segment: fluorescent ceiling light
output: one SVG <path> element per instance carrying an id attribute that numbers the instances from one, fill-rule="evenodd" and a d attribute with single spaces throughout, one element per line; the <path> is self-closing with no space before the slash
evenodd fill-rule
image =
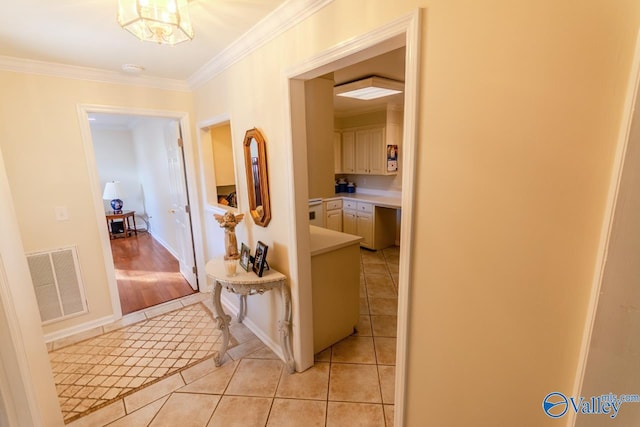
<path id="1" fill-rule="evenodd" d="M 368 100 L 375 99 L 392 95 L 402 93 L 404 88 L 404 83 L 397 81 L 374 76 L 364 79 L 340 85 L 334 87 L 334 94 L 338 96 L 353 98 L 363 100 Z"/>

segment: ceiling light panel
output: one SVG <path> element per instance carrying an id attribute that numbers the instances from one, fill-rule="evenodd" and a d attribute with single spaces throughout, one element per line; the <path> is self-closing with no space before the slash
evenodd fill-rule
<path id="1" fill-rule="evenodd" d="M 363 100 L 368 100 L 375 99 L 392 95 L 402 93 L 404 88 L 404 83 L 375 76 L 364 79 L 340 85 L 334 87 L 334 95 Z"/>

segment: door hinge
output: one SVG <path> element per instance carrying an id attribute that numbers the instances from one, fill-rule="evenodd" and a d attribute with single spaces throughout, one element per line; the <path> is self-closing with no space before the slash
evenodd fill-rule
<path id="1" fill-rule="evenodd" d="M 183 147 L 183 140 L 182 138 L 178 138 L 177 142 L 179 147 Z"/>
<path id="2" fill-rule="evenodd" d="M 195 274 L 197 274 L 197 267 L 195 266 L 192 267 L 192 272 Z"/>
<path id="3" fill-rule="evenodd" d="M 190 213 L 190 205 L 185 205 L 185 211 L 186 213 Z"/>

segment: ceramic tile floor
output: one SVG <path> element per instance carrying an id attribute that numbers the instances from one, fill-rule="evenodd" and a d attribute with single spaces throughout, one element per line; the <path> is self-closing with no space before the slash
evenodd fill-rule
<path id="1" fill-rule="evenodd" d="M 142 389 L 115 401 L 68 424 L 73 427 L 119 426 L 124 427 L 151 426 L 211 427 L 290 426 L 393 426 L 394 405 L 395 357 L 398 261 L 398 247 L 376 252 L 361 250 L 361 313 L 358 332 L 317 355 L 315 366 L 301 373 L 288 374 L 278 357 L 242 324 L 231 323 L 232 343 L 222 366 L 215 367 L 210 357 L 199 363 L 170 375 Z M 189 298 L 190 303 L 201 301 L 211 309 L 209 301 L 210 293 Z"/>

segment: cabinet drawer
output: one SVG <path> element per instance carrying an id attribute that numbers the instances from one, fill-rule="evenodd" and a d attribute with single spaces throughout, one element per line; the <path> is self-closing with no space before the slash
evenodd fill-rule
<path id="1" fill-rule="evenodd" d="M 356 210 L 357 208 L 357 202 L 349 200 L 345 200 L 344 203 L 344 209 Z"/>
<path id="2" fill-rule="evenodd" d="M 358 212 L 365 212 L 372 213 L 373 211 L 373 205 L 369 203 L 365 203 L 359 202 L 357 204 L 357 208 Z"/>
<path id="3" fill-rule="evenodd" d="M 327 211 L 332 210 L 338 209 L 342 209 L 342 200 L 331 200 L 333 201 L 329 201 L 325 202 L 325 208 Z"/>

